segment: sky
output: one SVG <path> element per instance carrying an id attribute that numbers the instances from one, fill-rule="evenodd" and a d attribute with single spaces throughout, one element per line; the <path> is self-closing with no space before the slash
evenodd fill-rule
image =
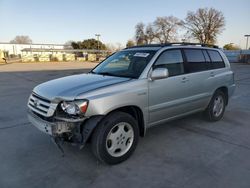
<path id="1" fill-rule="evenodd" d="M 174 16 L 184 20 L 188 11 L 195 11 L 199 8 L 212 7 L 223 12 L 226 21 L 226 25 L 225 29 L 221 35 L 219 35 L 217 44 L 221 46 L 227 43 L 233 43 L 244 48 L 246 43 L 245 34 L 250 34 L 250 0 L 104 0 L 26 0 L 0 0 L 0 42 L 8 42 L 13 39 L 16 35 L 28 35 L 33 41 L 33 43 L 50 43 L 63 44 L 70 40 L 78 41 L 90 38 L 95 38 L 95 34 L 101 34 L 100 40 L 105 43 L 120 43 L 124 45 L 128 39 L 133 39 L 135 30 L 134 27 L 139 22 L 149 23 L 154 21 L 156 17 L 163 16 Z"/>

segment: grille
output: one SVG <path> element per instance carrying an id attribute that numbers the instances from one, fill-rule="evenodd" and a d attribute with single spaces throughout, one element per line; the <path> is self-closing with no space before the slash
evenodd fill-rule
<path id="1" fill-rule="evenodd" d="M 51 103 L 50 101 L 46 99 L 41 97 L 34 93 L 32 93 L 29 99 L 28 106 L 31 110 L 39 114 L 47 117 L 48 116 L 48 112 L 50 108 Z"/>

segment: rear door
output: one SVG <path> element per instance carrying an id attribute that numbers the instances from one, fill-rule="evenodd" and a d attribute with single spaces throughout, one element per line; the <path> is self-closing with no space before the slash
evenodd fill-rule
<path id="1" fill-rule="evenodd" d="M 214 76 L 211 72 L 211 64 L 210 59 L 206 51 L 201 49 L 195 48 L 184 48 L 183 51 L 185 58 L 185 67 L 188 74 L 187 75 L 188 79 L 187 90 L 187 94 L 189 97 L 188 104 L 189 102 L 188 109 L 188 110 L 192 111 L 199 110 L 206 108 L 208 102 L 210 98 L 212 85 L 213 85 L 213 80 Z"/>

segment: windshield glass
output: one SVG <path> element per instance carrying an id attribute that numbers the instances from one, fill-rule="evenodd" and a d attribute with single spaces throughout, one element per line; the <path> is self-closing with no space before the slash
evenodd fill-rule
<path id="1" fill-rule="evenodd" d="M 99 74 L 112 76 L 125 77 L 134 78 L 138 78 L 151 59 L 155 53 L 157 51 L 151 50 L 130 50 L 126 51 L 121 51 L 116 53 L 109 57 L 100 64 L 94 69 L 90 73 Z"/>

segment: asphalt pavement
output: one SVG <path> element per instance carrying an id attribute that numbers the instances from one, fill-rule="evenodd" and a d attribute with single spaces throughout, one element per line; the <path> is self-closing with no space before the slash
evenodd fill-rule
<path id="1" fill-rule="evenodd" d="M 67 65 L 62 71 L 59 65 L 43 68 L 43 64 L 36 65 L 30 64 L 29 68 L 24 68 L 20 65 L 0 65 L 0 188 L 11 188 L 21 187 L 30 188 L 47 188 L 54 187 L 67 188 L 90 187 L 164 187 L 182 187 L 193 188 L 197 187 L 208 188 L 215 187 L 238 188 L 250 188 L 250 65 L 235 64 L 231 65 L 235 72 L 236 90 L 228 105 L 223 119 L 219 122 L 211 123 L 203 120 L 201 114 L 197 114 L 149 129 L 145 137 L 140 139 L 135 153 L 126 161 L 120 164 L 113 166 L 106 165 L 98 162 L 92 154 L 88 145 L 83 150 L 79 150 L 71 145 L 64 145 L 66 155 L 63 158 L 48 136 L 39 131 L 28 122 L 26 115 L 26 104 L 33 87 L 42 82 L 56 78 L 88 71 L 94 64 L 86 66 L 79 64 Z M 21 66 L 19 70 L 17 66 Z"/>

